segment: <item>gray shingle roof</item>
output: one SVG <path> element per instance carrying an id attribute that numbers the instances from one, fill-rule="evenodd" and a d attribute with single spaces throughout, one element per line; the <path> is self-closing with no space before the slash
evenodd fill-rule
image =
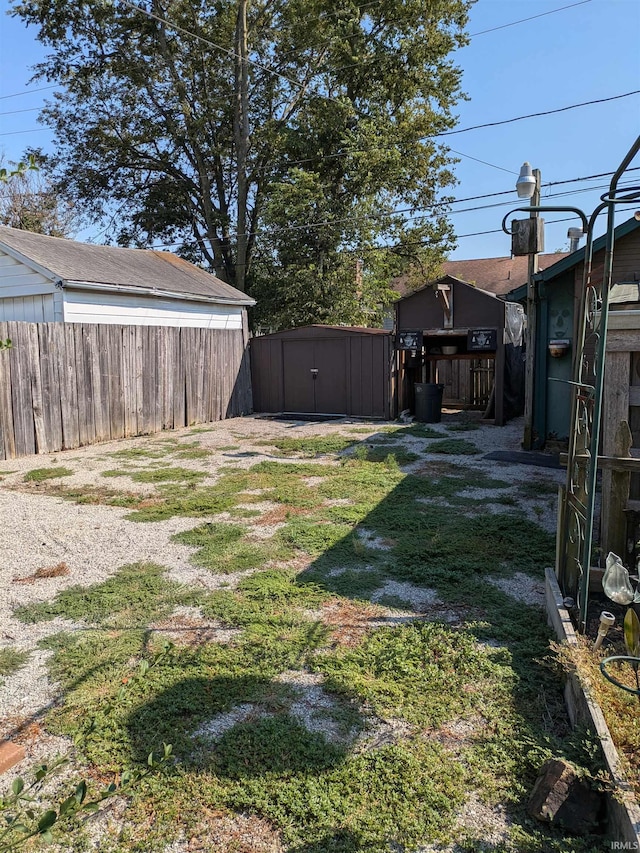
<path id="1" fill-rule="evenodd" d="M 150 289 L 193 297 L 199 297 L 228 304 L 254 305 L 253 299 L 209 273 L 169 252 L 123 248 L 88 244 L 65 239 L 46 236 L 0 225 L 0 248 L 12 249 L 50 272 L 65 283 L 84 282 L 101 285 Z"/>

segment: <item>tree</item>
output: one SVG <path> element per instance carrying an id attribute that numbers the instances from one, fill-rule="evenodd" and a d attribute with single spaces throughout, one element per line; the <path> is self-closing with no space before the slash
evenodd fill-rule
<path id="1" fill-rule="evenodd" d="M 49 236 L 64 237 L 72 235 L 81 221 L 75 210 L 73 204 L 65 201 L 54 186 L 50 173 L 46 171 L 47 159 L 39 150 L 25 152 L 24 160 L 17 163 L 10 162 L 8 170 L 5 166 L 0 169 L 0 224 Z"/>
<path id="2" fill-rule="evenodd" d="M 60 189 L 97 219 L 110 216 L 114 225 L 108 236 L 125 245 L 174 244 L 183 256 L 203 263 L 238 288 L 275 299 L 291 285 L 307 292 L 310 318 L 358 287 L 352 272 L 358 259 L 363 261 L 359 313 L 377 304 L 380 268 L 401 267 L 403 259 L 441 254 L 452 246 L 445 207 L 432 207 L 453 179 L 447 150 L 433 138 L 456 124 L 452 109 L 460 96 L 460 73 L 448 55 L 463 43 L 470 0 L 378 0 L 371 2 L 316 0 L 153 0 L 85 3 L 50 0 L 19 0 L 13 13 L 38 28 L 38 39 L 52 50 L 35 75 L 62 87 L 43 115 L 58 140 L 57 162 Z"/>

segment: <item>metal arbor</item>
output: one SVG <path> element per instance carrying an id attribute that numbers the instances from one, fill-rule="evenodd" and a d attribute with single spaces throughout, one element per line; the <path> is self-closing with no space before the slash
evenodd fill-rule
<path id="1" fill-rule="evenodd" d="M 568 455 L 566 484 L 561 493 L 559 511 L 556 573 L 563 593 L 577 601 L 579 612 L 579 631 L 585 631 L 587 617 L 589 578 L 594 527 L 595 494 L 602 407 L 609 296 L 612 279 L 614 240 L 614 216 L 616 204 L 627 203 L 640 199 L 640 185 L 618 189 L 620 179 L 640 149 L 639 136 L 612 177 L 608 192 L 601 196 L 601 202 L 588 219 L 580 209 L 568 207 L 517 208 L 516 210 L 545 212 L 572 211 L 582 219 L 587 238 L 585 249 L 583 281 L 572 370 L 571 426 Z M 606 209 L 607 217 L 604 269 L 601 281 L 592 281 L 593 233 L 597 218 Z M 591 365 L 586 354 L 595 350 L 595 361 Z M 506 221 L 513 211 L 503 218 L 503 229 L 507 234 Z"/>

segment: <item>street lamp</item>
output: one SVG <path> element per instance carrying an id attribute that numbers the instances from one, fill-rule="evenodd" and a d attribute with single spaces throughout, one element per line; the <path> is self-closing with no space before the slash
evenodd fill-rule
<path id="1" fill-rule="evenodd" d="M 525 162 L 521 168 L 520 174 L 516 183 L 516 190 L 519 198 L 528 199 L 533 197 L 536 187 L 536 179 L 529 162 Z"/>
<path id="2" fill-rule="evenodd" d="M 524 450 L 531 450 L 533 446 L 533 411 L 535 349 L 537 320 L 534 276 L 538 271 L 538 253 L 544 249 L 539 242 L 538 213 L 533 208 L 540 206 L 540 197 L 541 175 L 539 169 L 533 169 L 528 161 L 522 165 L 516 184 L 516 190 L 519 198 L 531 200 L 530 224 L 528 232 L 529 236 L 527 253 L 528 261 L 526 312 L 527 320 L 525 374 L 524 431 L 522 445 Z"/>

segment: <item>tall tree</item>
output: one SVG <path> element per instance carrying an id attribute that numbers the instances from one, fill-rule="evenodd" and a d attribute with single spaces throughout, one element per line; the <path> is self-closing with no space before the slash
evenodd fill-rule
<path id="1" fill-rule="evenodd" d="M 451 246 L 444 208 L 432 207 L 453 179 L 447 150 L 433 138 L 456 124 L 452 110 L 460 96 L 460 74 L 449 54 L 465 41 L 464 29 L 471 0 L 214 0 L 104 0 L 88 3 L 71 0 L 18 0 L 13 13 L 38 28 L 38 39 L 52 49 L 36 76 L 59 84 L 62 90 L 46 108 L 44 118 L 57 134 L 60 187 L 96 218 L 113 217 L 112 238 L 129 245 L 174 244 L 183 255 L 202 262 L 238 288 L 278 297 L 272 276 L 291 283 L 291 270 L 297 267 L 314 291 L 344 292 L 359 285 L 347 272 L 361 253 L 363 281 L 377 281 L 370 268 L 398 264 L 404 256 L 435 255 Z M 392 246 L 385 260 L 380 247 Z"/>
<path id="2" fill-rule="evenodd" d="M 17 163 L 11 162 L 0 168 L 0 224 L 20 229 L 58 237 L 71 237 L 80 225 L 80 218 L 74 206 L 63 199 L 54 185 L 47 164 L 47 159 L 38 149 L 25 152 L 24 160 Z"/>

